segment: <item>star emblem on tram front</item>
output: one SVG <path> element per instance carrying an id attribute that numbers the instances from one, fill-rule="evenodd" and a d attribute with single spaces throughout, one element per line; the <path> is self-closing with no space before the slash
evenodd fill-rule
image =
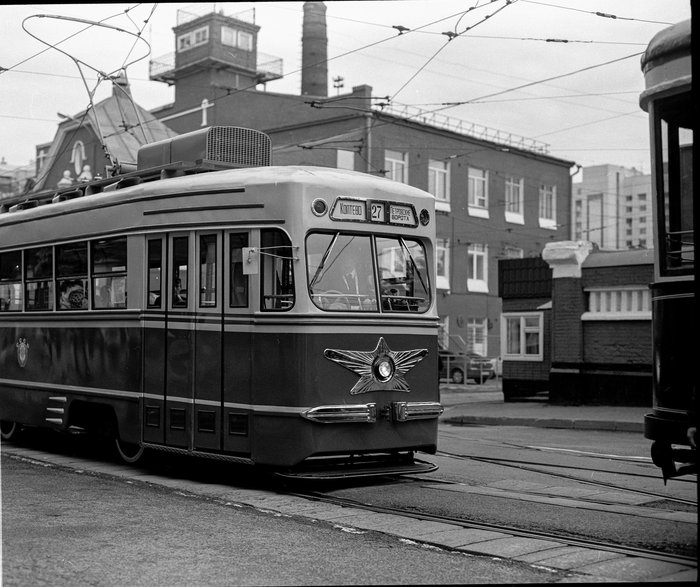
<path id="1" fill-rule="evenodd" d="M 360 351 L 336 349 L 325 349 L 324 356 L 328 359 L 335 362 L 360 376 L 359 380 L 350 391 L 351 395 L 359 394 L 374 391 L 397 391 L 410 392 L 410 387 L 404 376 L 409 371 L 427 355 L 427 349 L 418 349 L 402 351 L 392 351 L 388 346 L 383 337 L 380 338 L 374 351 Z"/>

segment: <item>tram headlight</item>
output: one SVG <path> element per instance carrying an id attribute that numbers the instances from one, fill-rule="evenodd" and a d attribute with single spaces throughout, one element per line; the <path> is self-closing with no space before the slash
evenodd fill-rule
<path id="1" fill-rule="evenodd" d="M 393 377 L 395 370 L 394 362 L 389 357 L 383 356 L 376 360 L 373 366 L 373 372 L 376 379 L 383 383 L 389 381 Z"/>
<path id="2" fill-rule="evenodd" d="M 312 203 L 311 207 L 313 213 L 317 216 L 322 216 L 328 211 L 328 206 L 326 202 L 321 198 L 316 198 Z"/>

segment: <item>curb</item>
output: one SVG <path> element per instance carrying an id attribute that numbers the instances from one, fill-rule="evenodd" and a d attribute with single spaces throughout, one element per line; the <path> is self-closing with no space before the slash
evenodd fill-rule
<path id="1" fill-rule="evenodd" d="M 467 426 L 471 425 L 482 426 L 524 426 L 559 429 L 569 429 L 599 431 L 607 431 L 641 433 L 645 430 L 643 422 L 627 422 L 571 419 L 552 419 L 505 417 L 473 416 L 449 416 L 439 420 L 440 423 L 458 426 Z"/>

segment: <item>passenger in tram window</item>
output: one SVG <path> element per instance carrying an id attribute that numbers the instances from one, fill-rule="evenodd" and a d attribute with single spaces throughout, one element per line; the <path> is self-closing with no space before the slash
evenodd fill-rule
<path id="1" fill-rule="evenodd" d="M 175 283 L 173 294 L 173 307 L 187 307 L 187 291 L 182 289 L 182 281 L 180 278 L 176 278 Z"/>
<path id="2" fill-rule="evenodd" d="M 81 280 L 66 280 L 61 282 L 60 287 L 59 309 L 88 309 L 88 296 Z"/>

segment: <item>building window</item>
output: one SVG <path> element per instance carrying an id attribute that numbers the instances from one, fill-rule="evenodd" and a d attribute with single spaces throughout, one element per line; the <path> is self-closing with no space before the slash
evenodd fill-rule
<path id="1" fill-rule="evenodd" d="M 429 168 L 428 173 L 429 184 L 428 191 L 436 198 L 436 210 L 450 212 L 450 169 L 449 162 L 433 160 L 429 160 Z"/>
<path id="2" fill-rule="evenodd" d="M 488 292 L 487 271 L 487 249 L 486 245 L 480 244 L 470 244 L 468 250 L 468 274 L 467 287 L 469 291 L 478 292 Z"/>
<path id="3" fill-rule="evenodd" d="M 539 224 L 541 228 L 546 228 L 556 230 L 556 186 L 541 184 L 539 191 Z"/>
<path id="4" fill-rule="evenodd" d="M 518 179 L 511 177 L 507 177 L 505 183 L 505 221 L 513 223 L 524 224 L 524 181 L 522 177 Z M 576 201 L 579 203 L 578 212 L 580 215 L 580 201 Z"/>
<path id="5" fill-rule="evenodd" d="M 485 218 L 489 218 L 488 205 L 488 171 L 474 168 L 469 168 L 468 173 L 468 211 L 470 215 L 477 216 Z"/>
<path id="6" fill-rule="evenodd" d="M 251 33 L 236 29 L 226 26 L 222 26 L 221 31 L 221 40 L 222 44 L 240 49 L 246 51 L 253 51 L 253 37 Z"/>
<path id="7" fill-rule="evenodd" d="M 436 241 L 436 288 L 440 290 L 450 290 L 449 276 L 450 256 L 449 239 L 442 239 L 438 238 Z"/>
<path id="8" fill-rule="evenodd" d="M 524 257 L 524 250 L 519 247 L 510 246 L 506 245 L 503 249 L 503 257 L 507 259 L 522 258 Z"/>
<path id="9" fill-rule="evenodd" d="M 487 330 L 487 318 L 479 319 L 469 318 L 467 321 L 467 347 L 470 351 L 486 357 L 487 351 L 487 346 L 486 344 L 487 338 L 486 334 Z"/>
<path id="10" fill-rule="evenodd" d="M 385 161 L 386 177 L 393 180 L 403 183 L 408 183 L 408 153 L 396 152 L 397 151 L 385 150 Z"/>
<path id="11" fill-rule="evenodd" d="M 344 150 L 339 149 L 337 152 L 337 168 L 339 169 L 354 170 L 354 151 Z"/>
<path id="12" fill-rule="evenodd" d="M 501 319 L 501 354 L 504 360 L 532 361 L 543 361 L 543 312 L 528 312 L 526 313 L 503 313 Z"/>
<path id="13" fill-rule="evenodd" d="M 639 193 L 637 197 L 639 201 L 646 201 L 647 196 L 646 193 Z"/>
<path id="14" fill-rule="evenodd" d="M 197 46 L 202 45 L 207 43 L 209 39 L 209 27 L 205 26 L 183 34 L 177 37 L 177 51 L 182 52 Z"/>
<path id="15" fill-rule="evenodd" d="M 582 320 L 651 320 L 651 299 L 649 287 L 643 286 L 631 286 L 633 287 L 609 288 L 593 288 L 585 290 L 588 297 L 588 311 L 582 315 Z M 631 241 L 628 241 L 630 247 Z"/>

